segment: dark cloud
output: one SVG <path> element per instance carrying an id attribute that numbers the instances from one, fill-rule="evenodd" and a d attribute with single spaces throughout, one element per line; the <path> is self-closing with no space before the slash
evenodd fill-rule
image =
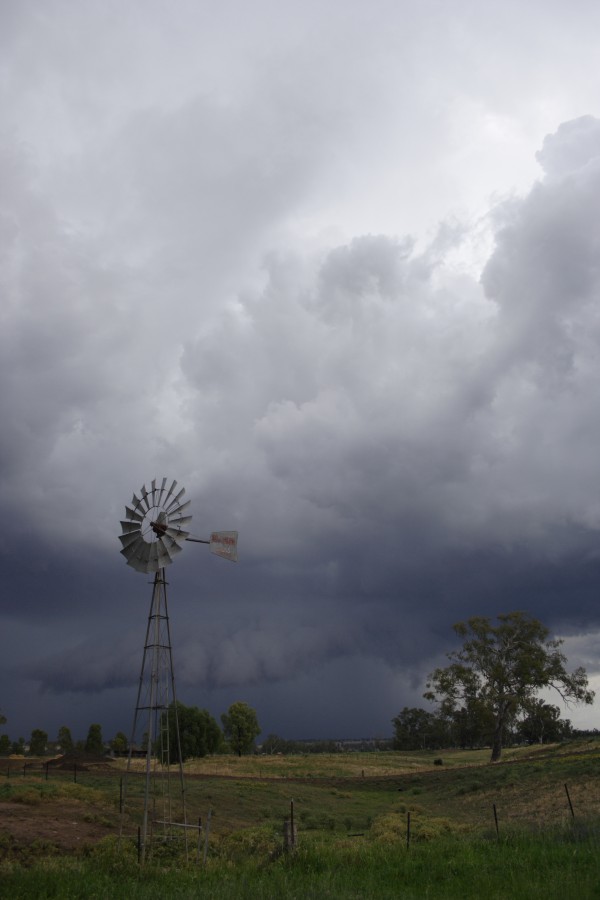
<path id="1" fill-rule="evenodd" d="M 598 345 L 600 123 L 590 115 L 565 122 L 543 140 L 527 131 L 541 87 L 512 119 L 487 61 L 478 86 L 453 53 L 464 43 L 452 25 L 446 44 L 430 43 L 420 17 L 403 33 L 395 13 L 384 36 L 357 2 L 343 18 L 344 41 L 333 51 L 340 15 L 310 9 L 276 25 L 238 10 L 252 37 L 234 32 L 219 15 L 206 16 L 206 57 L 197 50 L 198 11 L 186 9 L 186 29 L 157 6 L 141 20 L 136 5 L 114 38 L 110 14 L 94 3 L 78 7 L 68 29 L 51 28 L 44 53 L 25 68 L 25 47 L 42 47 L 48 15 L 35 3 L 8 17 L 12 36 L 1 64 L 5 85 L 18 86 L 19 107 L 10 100 L 0 146 L 0 347 L 0 511 L 3 523 L 2 706 L 12 731 L 71 724 L 81 731 L 105 715 L 107 729 L 128 728 L 151 587 L 123 564 L 117 537 L 125 505 L 145 480 L 167 475 L 185 484 L 198 536 L 220 527 L 240 530 L 240 564 L 235 567 L 190 544 L 168 573 L 176 666 L 182 699 L 220 711 L 240 697 L 256 705 L 266 729 L 297 736 L 385 733 L 398 707 L 419 702 L 425 676 L 452 645 L 451 623 L 470 615 L 527 609 L 567 636 L 571 654 L 597 672 L 592 636 L 599 625 L 594 597 L 598 576 Z M 469 60 L 493 45 L 491 29 L 476 18 L 466 31 Z M 422 48 L 439 49 L 449 85 L 425 77 Z M 321 25 L 314 49 L 297 38 Z M 545 56 L 539 63 L 551 85 L 557 77 Z M 442 91 L 445 112 L 423 102 Z M 523 155 L 523 174 L 501 169 Z M 537 181 L 531 186 L 533 152 L 539 144 Z M 528 69 L 517 52 L 512 79 Z M 493 18 L 506 30 L 508 14 L 497 9 Z"/>

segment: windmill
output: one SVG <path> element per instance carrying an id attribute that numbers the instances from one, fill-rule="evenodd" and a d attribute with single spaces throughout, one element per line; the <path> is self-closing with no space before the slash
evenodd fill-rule
<path id="1" fill-rule="evenodd" d="M 188 512 L 190 501 L 183 502 L 184 488 L 177 489 L 176 480 L 167 489 L 167 479 L 163 478 L 159 488 L 156 479 L 152 480 L 150 490 L 143 486 L 139 497 L 134 494 L 130 506 L 126 506 L 125 519 L 121 521 L 121 552 L 127 563 L 140 573 L 154 575 L 153 585 L 133 725 L 131 735 L 121 811 L 121 831 L 132 767 L 132 754 L 142 748 L 145 761 L 145 773 L 142 821 L 139 834 L 140 862 L 144 861 L 154 841 L 174 840 L 179 828 L 183 830 L 187 854 L 187 822 L 184 779 L 167 599 L 165 568 L 181 550 L 184 540 L 208 544 L 212 553 L 232 561 L 237 561 L 237 531 L 213 532 L 209 540 L 192 537 L 187 529 L 192 518 Z M 178 763 L 178 778 L 172 778 L 172 762 Z M 174 784 L 177 780 L 179 784 L 178 800 Z"/>

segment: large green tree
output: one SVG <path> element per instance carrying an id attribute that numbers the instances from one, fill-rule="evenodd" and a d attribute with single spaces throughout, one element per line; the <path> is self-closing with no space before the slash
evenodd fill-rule
<path id="1" fill-rule="evenodd" d="M 74 749 L 74 743 L 70 729 L 64 725 L 59 728 L 57 735 L 57 743 L 59 744 L 60 750 L 64 753 L 71 753 Z"/>
<path id="2" fill-rule="evenodd" d="M 395 750 L 410 750 L 435 749 L 447 744 L 447 729 L 445 720 L 436 713 L 419 708 L 404 707 L 400 713 L 392 720 L 394 727 L 394 738 L 393 745 Z"/>
<path id="3" fill-rule="evenodd" d="M 517 731 L 518 737 L 530 743 L 545 743 L 559 741 L 568 737 L 573 730 L 569 720 L 561 719 L 560 710 L 557 706 L 549 704 L 538 698 L 534 698 L 524 705 L 523 717 L 518 726 Z"/>
<path id="4" fill-rule="evenodd" d="M 504 733 L 542 688 L 550 687 L 555 689 L 565 702 L 592 703 L 594 695 L 589 689 L 586 671 L 581 666 L 570 673 L 566 669 L 567 659 L 560 650 L 562 640 L 549 638 L 549 630 L 538 620 L 523 612 L 516 611 L 498 616 L 496 625 L 488 617 L 473 617 L 454 626 L 454 630 L 463 641 L 461 648 L 448 654 L 451 664 L 444 668 L 437 668 L 429 677 L 425 697 L 440 703 L 441 713 L 454 718 L 458 711 L 475 702 L 486 710 L 492 720 L 491 761 L 497 761 L 501 757 Z"/>
<path id="5" fill-rule="evenodd" d="M 185 706 L 181 701 L 169 707 L 168 713 L 169 721 L 169 758 L 172 763 L 179 761 L 177 741 L 176 718 L 179 730 L 182 761 L 194 757 L 201 757 L 218 752 L 222 743 L 223 737 L 220 727 L 212 715 L 205 709 Z"/>
<path id="6" fill-rule="evenodd" d="M 85 752 L 91 754 L 104 754 L 105 750 L 101 729 L 101 724 L 94 724 L 90 725 L 85 743 Z"/>
<path id="7" fill-rule="evenodd" d="M 238 701 L 230 706 L 227 713 L 223 713 L 221 717 L 224 734 L 232 749 L 239 756 L 252 750 L 256 738 L 261 732 L 258 722 L 256 711 L 244 702 Z"/>
<path id="8" fill-rule="evenodd" d="M 113 739 L 109 743 L 113 752 L 118 755 L 124 755 L 128 752 L 129 746 L 128 738 L 122 731 L 118 731 Z"/>
<path id="9" fill-rule="evenodd" d="M 42 756 L 46 753 L 48 738 L 48 734 L 44 731 L 40 729 L 34 729 L 32 732 L 29 744 L 29 753 L 33 756 Z"/>

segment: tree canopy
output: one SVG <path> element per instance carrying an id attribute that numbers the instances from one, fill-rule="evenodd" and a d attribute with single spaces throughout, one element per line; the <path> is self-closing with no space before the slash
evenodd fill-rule
<path id="1" fill-rule="evenodd" d="M 34 729 L 32 732 L 29 744 L 29 753 L 33 756 L 42 756 L 46 753 L 48 738 L 48 734 L 44 731 L 40 729 Z"/>
<path id="2" fill-rule="evenodd" d="M 104 754 L 105 751 L 101 728 L 100 724 L 95 723 L 95 724 L 90 725 L 85 743 L 85 752 L 91 754 Z"/>
<path id="3" fill-rule="evenodd" d="M 128 738 L 124 732 L 118 731 L 113 739 L 109 743 L 111 749 L 115 754 L 124 755 L 128 752 L 129 746 Z"/>
<path id="4" fill-rule="evenodd" d="M 455 633 L 464 640 L 461 648 L 448 654 L 451 664 L 444 668 L 437 668 L 429 677 L 425 698 L 439 702 L 442 715 L 454 716 L 463 709 L 476 708 L 480 716 L 488 715 L 491 724 L 492 762 L 501 758 L 504 733 L 515 717 L 529 708 L 540 689 L 554 688 L 565 702 L 592 703 L 594 695 L 589 689 L 586 671 L 581 666 L 570 673 L 566 669 L 567 659 L 560 650 L 562 640 L 549 638 L 549 630 L 538 620 L 523 612 L 516 611 L 498 616 L 496 626 L 488 617 L 473 617 L 454 626 Z"/>
<path id="5" fill-rule="evenodd" d="M 217 752 L 221 745 L 223 737 L 218 724 L 212 715 L 205 709 L 185 706 L 181 701 L 169 706 L 169 755 L 171 762 L 179 762 L 179 754 L 177 744 L 177 731 L 175 725 L 175 713 L 177 713 L 177 721 L 179 729 L 182 762 L 191 757 L 203 757 Z"/>
<path id="6" fill-rule="evenodd" d="M 63 753 L 71 753 L 74 748 L 74 744 L 70 729 L 64 725 L 59 728 L 57 736 L 57 741 Z"/>
<path id="7" fill-rule="evenodd" d="M 256 711 L 246 703 L 238 701 L 230 706 L 227 713 L 223 713 L 221 717 L 224 733 L 233 751 L 240 756 L 244 753 L 248 753 L 253 748 L 255 739 L 261 732 L 257 718 Z"/>
<path id="8" fill-rule="evenodd" d="M 404 707 L 400 713 L 392 720 L 394 727 L 394 738 L 393 745 L 395 750 L 410 750 L 433 749 L 441 747 L 448 744 L 447 733 L 444 720 L 434 713 L 420 708 L 414 708 Z"/>

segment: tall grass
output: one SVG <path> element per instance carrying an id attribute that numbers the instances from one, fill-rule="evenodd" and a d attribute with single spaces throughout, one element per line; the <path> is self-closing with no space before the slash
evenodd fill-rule
<path id="1" fill-rule="evenodd" d="M 370 841 L 307 844 L 288 856 L 252 852 L 233 861 L 225 855 L 210 861 L 206 868 L 190 865 L 172 869 L 150 864 L 140 870 L 133 855 L 117 854 L 111 844 L 101 846 L 83 860 L 41 860 L 28 867 L 3 865 L 1 873 L 2 896 L 14 898 L 55 898 L 59 900 L 75 900 L 79 898 L 178 898 L 206 896 L 213 900 L 311 898 L 380 898 L 466 900 L 470 898 L 534 900 L 576 900 L 600 896 L 598 830 L 565 828 L 542 833 L 516 832 L 503 840 L 449 836 L 406 848 L 399 845 L 393 847 Z"/>

